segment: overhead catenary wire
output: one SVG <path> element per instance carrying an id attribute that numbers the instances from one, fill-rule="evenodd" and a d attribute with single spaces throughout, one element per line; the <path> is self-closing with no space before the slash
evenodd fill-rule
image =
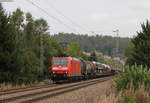
<path id="1" fill-rule="evenodd" d="M 87 30 L 84 26 L 82 26 L 74 21 L 67 16 L 63 14 L 65 13 L 63 13 L 52 5 L 53 4 L 48 1 L 50 0 L 47 0 L 47 3 L 49 6 L 50 7 L 54 10 L 60 15 L 72 24 L 79 28 L 80 29 L 81 29 L 87 32 L 91 33 L 95 35 L 99 35 L 93 31 L 91 31 Z"/>
<path id="2" fill-rule="evenodd" d="M 40 9 L 40 10 L 51 18 L 58 22 L 59 23 L 63 25 L 67 28 L 71 30 L 72 31 L 77 32 L 75 33 L 82 34 L 80 33 L 75 29 L 77 28 L 74 28 L 67 24 L 63 21 L 58 18 L 47 11 L 41 7 L 37 5 L 37 4 L 30 0 L 25 0 L 37 8 Z M 87 32 L 91 33 L 95 35 L 96 35 L 100 34 L 95 31 L 91 30 L 90 31 L 88 30 L 84 27 L 74 21 L 67 16 L 63 14 L 60 10 L 57 9 L 48 1 L 49 6 L 56 11 L 56 12 L 67 20 L 74 25 L 80 29 L 81 29 Z M 101 34 L 103 34 L 102 32 Z"/>
<path id="3" fill-rule="evenodd" d="M 55 11 L 59 13 L 59 14 L 63 16 L 69 21 L 73 24 L 77 26 L 78 28 L 82 28 L 84 31 L 89 32 L 95 35 L 96 35 L 98 34 L 93 31 L 90 31 L 85 28 L 85 26 L 81 26 L 81 25 L 75 22 L 71 19 L 63 14 L 63 13 L 58 10 L 59 9 L 54 8 L 54 6 L 51 8 L 55 9 Z M 51 4 L 51 6 L 52 6 L 52 5 Z"/>
<path id="4" fill-rule="evenodd" d="M 50 0 L 47 0 L 48 3 L 51 8 L 55 10 L 58 14 L 65 18 L 67 19 L 65 20 L 67 20 L 74 25 L 79 28 L 81 28 L 85 31 L 89 31 L 87 30 L 82 26 L 74 21 L 67 16 L 63 14 L 65 13 L 63 13 L 52 5 L 49 1 Z"/>
<path id="5" fill-rule="evenodd" d="M 73 31 L 79 33 L 77 34 L 81 34 L 77 31 L 75 31 L 77 30 L 71 27 L 67 24 L 62 21 L 58 18 L 52 15 L 48 12 L 33 2 L 29 0 L 26 0 L 26 1 L 34 6 L 40 10 L 44 13 L 51 18 L 55 20 L 59 23 L 63 25 L 67 28 Z"/>

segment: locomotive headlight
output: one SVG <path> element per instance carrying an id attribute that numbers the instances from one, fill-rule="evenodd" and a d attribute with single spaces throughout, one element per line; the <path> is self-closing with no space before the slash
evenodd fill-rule
<path id="1" fill-rule="evenodd" d="M 69 68 L 67 67 L 63 67 L 60 69 L 66 70 Z"/>
<path id="2" fill-rule="evenodd" d="M 55 70 L 60 69 L 58 67 L 54 67 L 51 69 Z"/>

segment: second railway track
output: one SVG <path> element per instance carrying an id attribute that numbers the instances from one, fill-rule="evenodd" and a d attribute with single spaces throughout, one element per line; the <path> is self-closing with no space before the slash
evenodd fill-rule
<path id="1" fill-rule="evenodd" d="M 40 91 L 36 91 L 32 93 L 32 92 L 21 95 L 8 97 L 6 95 L 4 98 L 0 99 L 0 103 L 9 103 L 7 102 L 16 103 L 26 103 L 37 102 L 37 101 L 52 97 L 63 94 L 64 93 L 65 93 L 76 90 L 82 88 L 95 84 L 108 80 L 112 78 L 113 78 L 113 76 L 109 76 L 109 77 L 100 78 L 86 81 L 74 83 L 60 85 L 58 86 L 54 85 L 57 87 L 52 86 L 51 88 L 50 85 L 48 89 L 48 86 L 46 90 L 45 89 Z"/>
<path id="2" fill-rule="evenodd" d="M 31 87 L 23 88 L 8 90 L 0 91 L 0 96 L 10 94 L 22 92 L 33 90 L 35 90 L 43 88 L 48 88 L 56 85 L 54 84 L 49 84 L 45 85 L 35 86 Z"/>

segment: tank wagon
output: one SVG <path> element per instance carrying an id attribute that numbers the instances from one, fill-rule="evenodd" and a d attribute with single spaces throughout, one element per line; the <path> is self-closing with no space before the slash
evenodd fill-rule
<path id="1" fill-rule="evenodd" d="M 51 63 L 51 67 L 50 71 L 51 75 L 51 79 L 54 81 L 67 80 L 77 80 L 93 78 L 104 75 L 112 73 L 111 71 L 112 71 L 110 66 L 105 64 L 102 64 L 98 62 L 93 62 L 87 61 L 73 57 L 53 57 Z"/>

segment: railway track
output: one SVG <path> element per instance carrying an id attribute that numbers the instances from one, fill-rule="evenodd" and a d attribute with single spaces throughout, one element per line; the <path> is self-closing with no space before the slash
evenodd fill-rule
<path id="1" fill-rule="evenodd" d="M 13 91 L 17 90 L 21 90 L 30 88 L 42 86 L 45 86 L 45 84 L 43 85 L 36 85 L 28 87 L 16 88 L 5 90 L 1 90 L 0 93 L 5 92 Z"/>
<path id="2" fill-rule="evenodd" d="M 31 88 L 27 88 L 29 89 L 20 91 L 19 92 L 26 92 L 26 93 L 19 95 L 12 95 L 13 93 L 15 94 L 18 93 L 18 91 L 15 93 L 16 92 L 11 92 L 11 95 L 9 93 L 7 93 L 4 95 L 6 96 L 1 99 L 0 98 L 0 103 L 10 103 L 8 102 L 15 103 L 28 103 L 37 102 L 37 101 L 49 98 L 56 96 L 61 95 L 65 93 L 69 92 L 82 88 L 92 85 L 102 82 L 103 82 L 112 78 L 114 77 L 112 76 L 107 77 L 101 78 L 90 80 L 80 82 L 65 84 L 59 85 L 58 83 L 56 86 L 56 84 L 52 86 L 52 85 L 37 88 L 38 89 L 43 89 L 39 91 L 35 91 L 36 89 L 36 88 L 32 88 L 35 90 L 31 90 Z M 8 96 L 6 95 L 10 95 L 10 96 Z"/>
<path id="3" fill-rule="evenodd" d="M 46 84 L 48 85 L 43 85 L 30 87 L 24 88 L 15 89 L 2 91 L 0 92 L 0 96 L 8 94 L 10 94 L 22 92 L 33 90 L 35 90 L 43 88 L 48 88 L 56 85 L 54 84 Z"/>

